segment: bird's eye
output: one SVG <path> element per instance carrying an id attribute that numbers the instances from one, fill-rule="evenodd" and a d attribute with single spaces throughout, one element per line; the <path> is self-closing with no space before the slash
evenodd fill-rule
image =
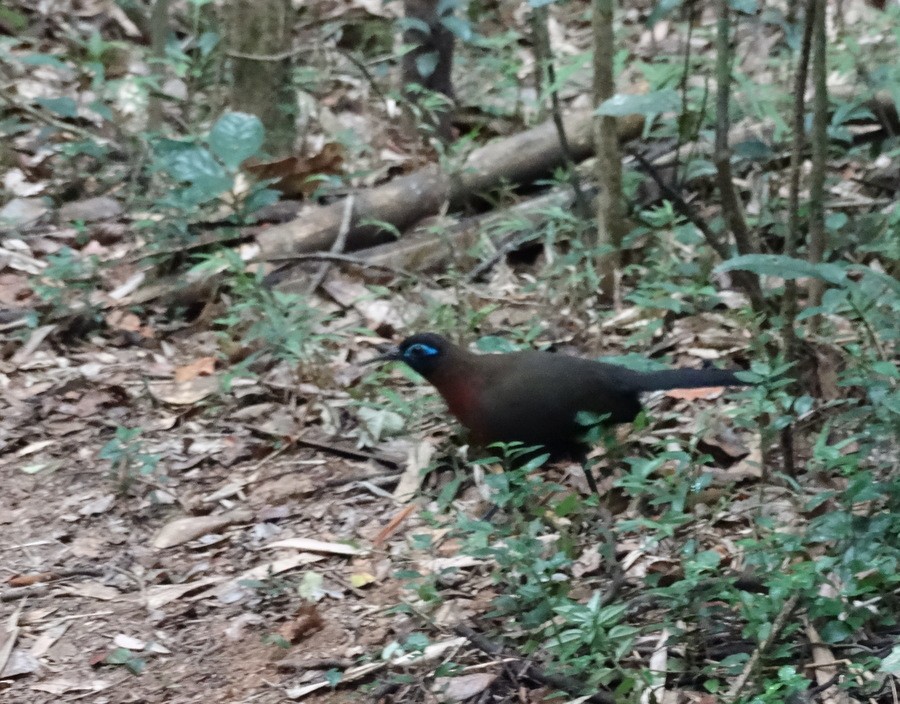
<path id="1" fill-rule="evenodd" d="M 440 352 L 436 348 L 422 343 L 417 343 L 412 345 L 405 351 L 404 356 L 408 358 L 417 359 L 431 357 L 436 355 Z"/>

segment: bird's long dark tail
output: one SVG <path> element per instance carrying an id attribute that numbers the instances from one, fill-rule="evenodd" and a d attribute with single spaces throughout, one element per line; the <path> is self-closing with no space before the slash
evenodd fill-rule
<path id="1" fill-rule="evenodd" d="M 735 375 L 734 371 L 711 368 L 707 369 L 697 369 L 685 368 L 642 373 L 634 379 L 634 387 L 636 391 L 653 391 L 683 388 L 696 388 L 726 386 L 741 386 L 748 385 L 748 382 L 741 381 Z"/>

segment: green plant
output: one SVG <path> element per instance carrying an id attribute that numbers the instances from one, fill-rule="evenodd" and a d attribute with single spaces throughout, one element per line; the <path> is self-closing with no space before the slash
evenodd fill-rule
<path id="1" fill-rule="evenodd" d="M 276 194 L 264 188 L 252 189 L 242 193 L 235 191 L 240 165 L 249 158 L 258 155 L 265 139 L 264 127 L 257 117 L 243 113 L 230 112 L 223 115 L 216 121 L 205 138 L 198 140 L 178 140 L 160 139 L 154 143 L 155 169 L 164 172 L 181 185 L 161 201 L 162 205 L 184 208 L 194 207 L 219 199 L 231 198 L 236 207 L 241 207 L 247 212 L 272 201 Z"/>
<path id="2" fill-rule="evenodd" d="M 47 265 L 40 274 L 32 277 L 32 287 L 36 294 L 50 309 L 51 315 L 74 311 L 95 319 L 99 314 L 99 309 L 90 296 L 97 288 L 100 263 L 96 256 L 81 256 L 69 247 L 63 247 L 59 252 L 49 255 L 46 259 Z M 33 319 L 32 324 L 36 325 L 37 321 Z"/>
<path id="3" fill-rule="evenodd" d="M 140 675 L 146 667 L 146 660 L 137 656 L 134 652 L 125 648 L 116 648 L 108 654 L 103 662 L 110 665 L 119 665 L 125 667 L 132 675 Z"/>
<path id="4" fill-rule="evenodd" d="M 143 447 L 143 442 L 140 437 L 142 430 L 138 428 L 129 428 L 118 426 L 115 432 L 115 437 L 104 445 L 99 454 L 99 459 L 110 461 L 112 477 L 117 484 L 120 492 L 125 492 L 138 480 L 154 473 L 162 456 L 146 452 Z"/>
<path id="5" fill-rule="evenodd" d="M 309 298 L 298 294 L 278 291 L 265 285 L 261 271 L 249 272 L 236 254 L 229 250 L 222 250 L 203 259 L 192 271 L 197 275 L 209 271 L 227 271 L 232 297 L 226 314 L 216 320 L 223 347 L 233 347 L 236 340 L 244 351 L 242 365 L 232 370 L 232 374 L 245 372 L 248 366 L 264 355 L 296 365 L 310 366 L 322 357 L 324 344 L 334 336 L 323 329 L 329 318 L 310 304 Z"/>

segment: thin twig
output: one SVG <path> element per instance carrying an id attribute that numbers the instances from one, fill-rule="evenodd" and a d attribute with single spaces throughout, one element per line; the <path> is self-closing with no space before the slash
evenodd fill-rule
<path id="1" fill-rule="evenodd" d="M 567 172 L 567 176 L 574 193 L 575 203 L 579 216 L 585 219 L 590 217 L 589 205 L 582 186 L 571 151 L 563 122 L 555 69 L 553 61 L 547 22 L 548 13 L 546 5 L 539 5 L 532 8 L 532 25 L 534 36 L 534 49 L 538 65 L 544 64 L 547 78 L 547 88 L 550 96 L 552 119 L 558 135 L 560 150 Z"/>
<path id="2" fill-rule="evenodd" d="M 799 595 L 792 595 L 784 604 L 780 612 L 773 623 L 767 636 L 761 644 L 756 648 L 747 662 L 740 676 L 735 680 L 724 700 L 730 703 L 736 702 L 762 655 L 769 649 L 784 627 L 789 617 L 799 602 Z"/>
<path id="3" fill-rule="evenodd" d="M 299 254 L 267 259 L 267 261 L 288 261 L 293 263 L 302 262 L 330 262 L 355 266 L 364 269 L 383 271 L 407 278 L 421 278 L 421 275 L 417 276 L 405 269 L 369 261 L 365 259 L 346 254 L 325 252 Z M 293 264 L 289 264 L 269 273 L 264 280 L 264 285 L 273 286 L 283 279 L 282 275 L 293 268 Z"/>
<path id="4" fill-rule="evenodd" d="M 342 217 L 337 236 L 330 250 L 330 254 L 342 254 L 346 244 L 348 234 L 351 226 L 354 206 L 356 197 L 352 194 L 345 199 Z M 310 284 L 307 290 L 307 295 L 312 295 L 319 287 L 323 282 L 333 262 L 325 261 L 319 266 L 318 270 L 314 275 Z"/>

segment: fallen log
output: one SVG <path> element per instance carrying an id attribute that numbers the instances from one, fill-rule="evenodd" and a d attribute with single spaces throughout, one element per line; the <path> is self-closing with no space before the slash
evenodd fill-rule
<path id="1" fill-rule="evenodd" d="M 456 174 L 446 173 L 434 164 L 374 188 L 356 192 L 354 210 L 345 248 L 350 251 L 382 243 L 389 238 L 390 227 L 403 231 L 425 218 L 437 214 L 446 203 L 453 210 L 478 194 L 490 192 L 503 182 L 515 185 L 527 184 L 550 173 L 564 162 L 558 135 L 552 121 L 513 136 L 495 140 L 473 151 Z M 300 212 L 295 220 L 263 230 L 256 236 L 260 249 L 257 260 L 269 260 L 288 257 L 292 254 L 328 250 L 339 233 L 344 207 L 342 200 L 328 205 L 309 207 Z M 564 121 L 572 158 L 578 162 L 593 153 L 590 110 L 569 114 Z M 636 138 L 641 132 L 644 122 L 641 116 L 634 115 L 618 119 L 619 138 L 626 141 Z"/>
<path id="2" fill-rule="evenodd" d="M 331 258 L 335 262 L 370 271 L 377 279 L 385 279 L 385 272 L 392 272 L 396 275 L 422 274 L 446 268 L 449 260 L 462 270 L 475 265 L 478 260 L 471 250 L 480 240 L 491 246 L 499 248 L 512 241 L 521 241 L 528 231 L 538 228 L 545 219 L 548 207 L 570 210 L 574 205 L 574 191 L 566 185 L 506 208 L 448 223 L 439 234 L 431 227 L 416 228 L 399 240 L 359 250 L 353 258 Z M 288 257 L 290 262 L 268 274 L 264 283 L 283 291 L 299 292 L 305 289 L 311 261 L 318 261 L 317 254 L 303 254 Z"/>

